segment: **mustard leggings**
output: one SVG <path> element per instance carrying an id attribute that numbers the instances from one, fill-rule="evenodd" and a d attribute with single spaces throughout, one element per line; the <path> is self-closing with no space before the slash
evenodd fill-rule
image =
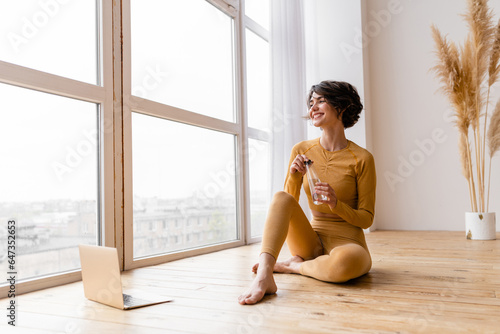
<path id="1" fill-rule="evenodd" d="M 292 255 L 297 255 L 304 259 L 300 271 L 302 275 L 309 276 L 326 282 L 344 282 L 362 275 L 370 270 L 372 262 L 366 243 L 363 230 L 344 221 L 314 217 L 311 223 L 296 200 L 288 193 L 281 191 L 275 194 L 271 203 L 264 229 L 261 252 L 268 253 L 277 259 L 285 240 Z"/>

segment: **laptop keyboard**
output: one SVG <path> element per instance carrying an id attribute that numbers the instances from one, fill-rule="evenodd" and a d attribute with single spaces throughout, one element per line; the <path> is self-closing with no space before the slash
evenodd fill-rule
<path id="1" fill-rule="evenodd" d="M 124 305 L 128 307 L 138 306 L 150 304 L 151 302 L 138 298 L 132 296 L 127 294 L 123 294 L 123 297 Z"/>

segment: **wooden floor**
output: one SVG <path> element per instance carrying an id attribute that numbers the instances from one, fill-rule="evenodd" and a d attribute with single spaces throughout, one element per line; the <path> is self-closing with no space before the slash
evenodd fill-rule
<path id="1" fill-rule="evenodd" d="M 377 231 L 366 235 L 373 259 L 373 267 L 369 274 L 346 284 L 332 284 L 297 275 L 275 274 L 279 290 L 276 295 L 266 297 L 263 302 L 255 306 L 241 306 L 236 301 L 238 296 L 251 282 L 253 275 L 250 270 L 259 253 L 259 245 L 247 246 L 122 273 L 124 285 L 173 297 L 174 302 L 127 311 L 122 311 L 86 300 L 83 295 L 83 288 L 80 282 L 18 296 L 17 328 L 24 328 L 27 333 L 267 333 L 500 333 L 500 241 L 467 241 L 463 232 L 411 232 Z M 6 333 L 6 317 L 1 315 L 0 333 Z M 5 312 L 5 300 L 0 300 L 1 312 Z"/>

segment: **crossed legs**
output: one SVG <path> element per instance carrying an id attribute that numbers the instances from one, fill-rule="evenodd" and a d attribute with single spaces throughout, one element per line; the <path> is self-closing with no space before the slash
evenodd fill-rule
<path id="1" fill-rule="evenodd" d="M 254 304 L 261 300 L 265 294 L 274 294 L 277 289 L 272 272 L 293 273 L 301 274 L 330 282 L 343 282 L 362 275 L 369 271 L 371 264 L 371 259 L 367 250 L 358 244 L 347 244 L 336 247 L 327 255 L 323 255 L 324 249 L 320 239 L 311 226 L 300 206 L 292 196 L 285 192 L 277 192 L 272 200 L 264 229 L 261 254 L 259 258 L 259 263 L 252 268 L 257 275 L 249 287 L 238 299 L 240 304 Z M 293 257 L 287 261 L 275 263 L 285 239 Z"/>
<path id="2" fill-rule="evenodd" d="M 369 252 L 363 247 L 357 244 L 351 243 L 338 246 L 332 249 L 328 255 L 322 255 L 312 260 L 303 262 L 300 268 L 300 274 L 318 279 L 324 281 L 336 283 L 341 283 L 366 274 L 370 269 L 372 264 Z"/>

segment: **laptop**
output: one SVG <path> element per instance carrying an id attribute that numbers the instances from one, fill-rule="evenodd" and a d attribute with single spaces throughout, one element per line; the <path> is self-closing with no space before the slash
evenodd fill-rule
<path id="1" fill-rule="evenodd" d="M 83 284 L 85 297 L 90 300 L 124 310 L 168 302 L 173 299 L 155 296 L 143 299 L 145 297 L 141 293 L 141 298 L 134 297 L 129 294 L 124 294 L 122 286 L 119 266 L 118 253 L 116 248 L 88 245 L 79 245 L 79 249 Z"/>

